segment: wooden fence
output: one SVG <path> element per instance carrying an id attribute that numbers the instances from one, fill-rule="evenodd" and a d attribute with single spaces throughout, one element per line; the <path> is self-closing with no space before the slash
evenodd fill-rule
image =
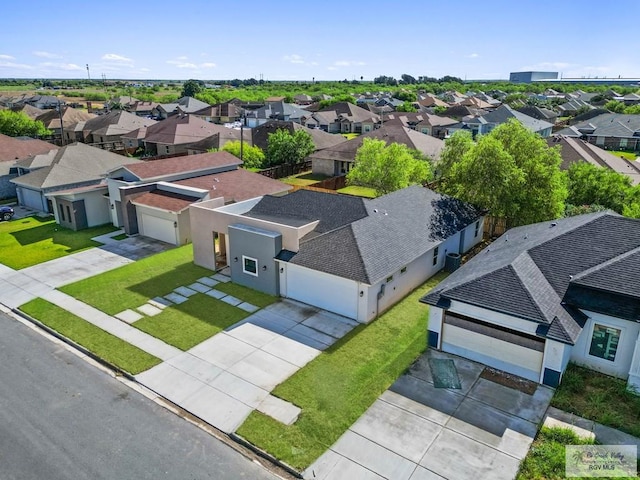
<path id="1" fill-rule="evenodd" d="M 259 171 L 260 174 L 274 179 L 278 179 L 287 177 L 301 173 L 307 171 L 311 169 L 312 162 L 310 161 L 294 164 L 284 164 L 272 167 L 265 169 Z"/>
<path id="2" fill-rule="evenodd" d="M 509 226 L 506 218 L 502 217 L 496 217 L 488 215 L 485 217 L 484 228 L 484 236 L 492 238 L 497 237 L 503 234 L 508 230 Z"/>

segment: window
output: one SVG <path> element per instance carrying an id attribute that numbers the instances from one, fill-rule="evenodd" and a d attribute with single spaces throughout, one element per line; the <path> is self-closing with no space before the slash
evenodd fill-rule
<path id="1" fill-rule="evenodd" d="M 68 204 L 66 207 L 66 208 L 68 220 L 70 222 L 72 222 L 72 218 L 70 208 Z"/>
<path id="2" fill-rule="evenodd" d="M 407 271 L 407 267 L 405 266 L 406 267 L 402 267 L 400 271 L 401 274 L 403 274 Z"/>
<path id="3" fill-rule="evenodd" d="M 66 221 L 63 205 L 59 204 L 58 207 L 59 207 L 60 219 L 62 221 Z"/>
<path id="4" fill-rule="evenodd" d="M 475 232 L 474 237 L 476 237 L 477 238 L 479 233 L 480 221 L 477 221 L 475 225 Z"/>
<path id="5" fill-rule="evenodd" d="M 621 330 L 616 328 L 595 324 L 594 327 L 589 353 L 590 355 L 614 362 L 621 333 Z"/>
<path id="6" fill-rule="evenodd" d="M 434 249 L 433 256 L 433 263 L 432 261 L 433 266 L 436 266 L 438 262 L 439 247 L 437 247 Z"/>
<path id="7" fill-rule="evenodd" d="M 243 272 L 249 274 L 249 275 L 258 276 L 258 263 L 257 259 L 249 257 L 244 256 L 242 257 L 243 261 Z"/>
<path id="8" fill-rule="evenodd" d="M 386 279 L 386 283 L 391 283 L 389 282 L 393 281 L 393 275 L 389 276 Z"/>
<path id="9" fill-rule="evenodd" d="M 622 149 L 627 148 L 628 144 L 628 142 L 627 138 L 621 138 L 619 143 L 619 147 Z"/>

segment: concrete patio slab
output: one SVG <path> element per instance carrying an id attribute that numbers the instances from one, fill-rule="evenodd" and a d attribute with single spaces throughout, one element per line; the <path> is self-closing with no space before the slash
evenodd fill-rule
<path id="1" fill-rule="evenodd" d="M 445 480 L 444 478 L 437 474 L 418 465 L 409 480 Z"/>
<path id="2" fill-rule="evenodd" d="M 215 365 L 223 369 L 228 369 L 256 350 L 250 345 L 228 335 L 224 332 L 222 332 L 189 350 L 191 354 Z"/>
<path id="3" fill-rule="evenodd" d="M 207 291 L 205 294 L 209 296 L 217 299 L 221 299 L 227 295 L 227 294 L 218 290 L 214 289 Z"/>
<path id="4" fill-rule="evenodd" d="M 230 295 L 223 296 L 225 297 L 220 298 L 220 300 L 232 306 L 236 306 L 243 302 L 242 301 L 242 300 Z"/>
<path id="5" fill-rule="evenodd" d="M 211 287 L 213 287 L 220 283 L 220 282 L 209 277 L 203 277 L 199 279 L 198 278 L 197 282 L 204 285 Z"/>
<path id="6" fill-rule="evenodd" d="M 181 371 L 188 374 L 204 383 L 212 382 L 217 376 L 223 372 L 223 369 L 191 354 L 186 352 L 167 361 L 168 364 Z"/>
<path id="7" fill-rule="evenodd" d="M 283 400 L 272 395 L 269 395 L 258 405 L 257 410 L 273 418 L 286 425 L 292 425 L 298 419 L 301 409 L 289 402 Z"/>
<path id="8" fill-rule="evenodd" d="M 305 345 L 297 341 L 281 336 L 277 336 L 270 341 L 261 348 L 261 349 L 266 352 L 301 368 L 309 362 L 318 356 L 321 352 L 318 350 Z"/>
<path id="9" fill-rule="evenodd" d="M 174 288 L 174 292 L 184 297 L 189 297 L 194 295 L 198 292 L 197 291 L 187 287 L 182 286 L 175 289 Z"/>
<path id="10" fill-rule="evenodd" d="M 139 320 L 144 317 L 141 314 L 129 309 L 128 309 L 113 315 L 117 318 L 129 324 L 133 323 L 138 320 Z"/>
<path id="11" fill-rule="evenodd" d="M 201 293 L 205 293 L 211 289 L 211 287 L 201 283 L 197 282 L 194 283 L 189 285 L 188 288 L 197 292 Z"/>
<path id="12" fill-rule="evenodd" d="M 351 431 L 347 431 L 334 445 L 331 449 L 337 453 L 344 456 L 361 465 L 366 465 L 368 469 L 385 478 L 397 480 L 409 479 L 415 468 L 415 464 L 407 459 Z"/>
<path id="13" fill-rule="evenodd" d="M 256 325 L 249 323 L 243 323 L 239 325 L 236 324 L 225 331 L 228 335 L 257 348 L 261 348 L 279 335 L 276 333 Z"/>
<path id="14" fill-rule="evenodd" d="M 204 383 L 169 364 L 166 362 L 136 376 L 136 380 L 175 403 L 179 404 L 197 391 L 202 388 Z"/>
<path id="15" fill-rule="evenodd" d="M 210 277 L 211 278 L 221 283 L 227 283 L 231 281 L 230 277 L 220 274 L 215 274 Z"/>
<path id="16" fill-rule="evenodd" d="M 353 424 L 350 430 L 397 454 L 410 460 L 416 464 L 420 461 L 443 427 L 403 409 L 385 402 L 379 399 L 368 409 L 366 414 Z"/>
<path id="17" fill-rule="evenodd" d="M 463 395 L 467 393 L 475 383 L 484 369 L 483 365 L 473 362 L 463 362 L 459 361 L 455 363 L 456 370 L 461 384 L 461 389 L 455 389 L 456 392 Z M 436 350 L 429 350 L 429 355 L 423 355 L 409 368 L 409 375 L 413 376 L 432 384 L 434 383 L 430 367 L 428 361 L 429 358 L 442 359 L 448 359 L 452 356 Z"/>
<path id="18" fill-rule="evenodd" d="M 238 303 L 237 307 L 249 313 L 253 313 L 260 309 L 258 307 L 247 302 L 243 302 L 239 304 Z"/>
<path id="19" fill-rule="evenodd" d="M 391 391 L 434 409 L 446 415 L 452 415 L 465 397 L 447 389 L 439 389 L 438 395 L 434 395 L 434 389 L 432 385 L 424 381 L 410 375 L 404 375 L 397 380 L 390 388 Z"/>
<path id="20" fill-rule="evenodd" d="M 323 333 L 319 331 L 309 327 L 303 324 L 297 324 L 285 335 L 289 337 L 289 333 L 299 334 L 305 337 L 310 338 L 327 346 L 327 347 L 333 345 L 337 339 L 334 337 Z"/>
<path id="21" fill-rule="evenodd" d="M 264 308 L 269 312 L 294 321 L 297 323 L 303 321 L 307 318 L 319 312 L 317 308 L 295 301 L 286 299 L 281 299 L 281 300 L 270 305 Z"/>
<path id="22" fill-rule="evenodd" d="M 387 390 L 379 397 L 380 400 L 410 412 L 417 416 L 430 421 L 438 425 L 444 426 L 449 420 L 451 416 L 432 408 L 426 406 L 397 393 Z"/>
<path id="23" fill-rule="evenodd" d="M 256 350 L 229 368 L 229 372 L 242 378 L 257 386 L 269 391 L 273 390 L 277 385 L 289 377 L 298 370 L 298 367 L 292 364 L 260 350 Z"/>
<path id="24" fill-rule="evenodd" d="M 166 295 L 165 296 L 164 298 L 175 304 L 179 304 L 183 303 L 188 300 L 188 298 L 174 292 L 171 293 Z"/>
<path id="25" fill-rule="evenodd" d="M 137 310 L 147 316 L 154 316 L 160 314 L 164 310 L 150 303 L 147 303 L 137 308 Z"/>
<path id="26" fill-rule="evenodd" d="M 312 465 L 304 471 L 303 478 L 310 480 L 383 480 L 384 478 L 369 470 L 363 466 L 356 463 L 339 454 L 329 450 L 324 454 Z"/>
<path id="27" fill-rule="evenodd" d="M 295 321 L 273 313 L 266 308 L 260 310 L 243 321 L 247 323 L 251 323 L 280 334 L 285 332 L 299 324 Z"/>
<path id="28" fill-rule="evenodd" d="M 269 394 L 269 392 L 256 386 L 226 371 L 223 372 L 210 382 L 209 385 L 253 408 L 257 408 L 260 404 Z"/>
<path id="29" fill-rule="evenodd" d="M 286 331 L 286 337 L 299 342 L 310 347 L 318 350 L 323 351 L 331 346 L 318 340 L 305 335 L 297 331 L 291 330 Z"/>
<path id="30" fill-rule="evenodd" d="M 318 312 L 302 322 L 303 324 L 332 337 L 337 338 L 341 338 L 354 328 L 357 324 L 337 315 L 326 312 Z"/>
<path id="31" fill-rule="evenodd" d="M 236 430 L 244 421 L 253 410 L 251 407 L 208 385 L 204 385 L 203 387 L 181 403 L 181 406 L 206 422 L 226 433 L 230 433 Z"/>
<path id="32" fill-rule="evenodd" d="M 420 462 L 421 466 L 448 479 L 463 480 L 502 480 L 514 477 L 518 469 L 520 460 L 503 453 L 493 448 L 450 430 L 444 429 Z"/>

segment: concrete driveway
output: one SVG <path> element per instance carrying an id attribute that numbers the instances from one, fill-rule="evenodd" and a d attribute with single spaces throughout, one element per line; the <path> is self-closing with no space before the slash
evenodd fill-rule
<path id="1" fill-rule="evenodd" d="M 257 312 L 184 353 L 180 354 L 157 366 L 136 376 L 137 381 L 210 424 L 227 433 L 234 432 L 253 410 L 257 410 L 285 424 L 292 424 L 298 417 L 300 410 L 297 406 L 270 395 L 271 391 L 347 333 L 357 325 L 355 321 L 290 300 L 283 299 Z"/>
<path id="2" fill-rule="evenodd" d="M 456 356 L 429 350 L 410 369 L 408 373 L 399 378 L 333 446 L 303 473 L 306 479 L 401 479 L 422 480 L 509 479 L 515 477 L 521 461 L 527 453 L 553 394 L 553 390 L 539 385 L 532 395 L 493 382 L 481 377 L 484 366 Z M 453 360 L 461 388 L 435 388 L 429 359 Z"/>

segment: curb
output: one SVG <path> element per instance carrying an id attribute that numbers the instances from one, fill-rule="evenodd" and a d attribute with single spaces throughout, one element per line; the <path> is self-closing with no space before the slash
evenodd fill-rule
<path id="1" fill-rule="evenodd" d="M 252 451 L 259 456 L 267 460 L 285 471 L 291 475 L 297 478 L 302 479 L 304 478 L 301 473 L 292 467 L 285 463 L 279 460 L 268 453 L 252 444 L 242 437 L 235 433 L 227 434 L 232 440 L 246 448 Z"/>

